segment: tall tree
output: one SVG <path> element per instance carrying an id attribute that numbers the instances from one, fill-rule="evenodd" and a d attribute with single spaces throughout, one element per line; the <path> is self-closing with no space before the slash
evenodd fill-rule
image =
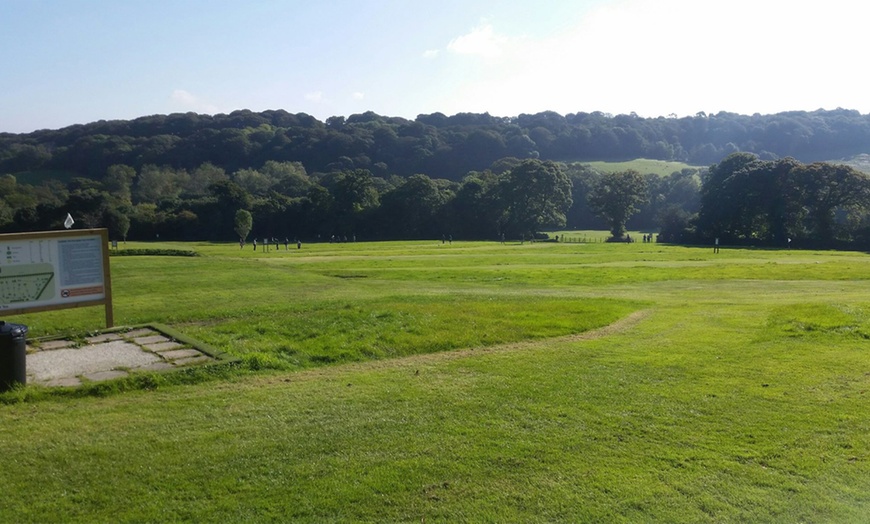
<path id="1" fill-rule="evenodd" d="M 304 196 L 312 183 L 304 167 L 301 162 L 279 162 L 271 160 L 266 162 L 259 171 L 269 178 L 272 182 L 272 187 L 281 193 L 290 197 L 299 197 Z"/>
<path id="2" fill-rule="evenodd" d="M 381 202 L 379 213 L 383 220 L 382 230 L 391 232 L 399 238 L 436 238 L 440 234 L 445 234 L 444 224 L 439 223 L 438 217 L 447 197 L 431 179 L 425 175 L 417 174 L 409 178 L 401 185 L 385 194 Z"/>
<path id="3" fill-rule="evenodd" d="M 148 164 L 141 168 L 136 186 L 135 196 L 138 202 L 156 203 L 165 200 L 172 200 L 178 198 L 183 188 L 189 180 L 189 176 L 185 170 L 176 170 L 168 166 L 160 167 Z"/>
<path id="4" fill-rule="evenodd" d="M 723 240 L 735 240 L 743 237 L 753 229 L 750 210 L 746 207 L 750 204 L 743 194 L 740 181 L 747 168 L 760 161 L 756 155 L 749 153 L 733 153 L 717 164 L 713 164 L 702 182 L 699 214 L 697 222 L 698 234 L 703 238 L 722 237 Z"/>
<path id="5" fill-rule="evenodd" d="M 870 180 L 868 176 L 848 166 L 823 163 L 797 166 L 794 170 L 795 183 L 803 189 L 805 197 L 803 202 L 808 211 L 809 227 L 810 231 L 819 241 L 828 242 L 835 239 L 835 211 L 851 212 L 859 210 L 863 212 L 870 202 Z"/>
<path id="6" fill-rule="evenodd" d="M 609 224 L 611 233 L 614 240 L 621 240 L 625 238 L 627 220 L 638 211 L 640 205 L 644 204 L 648 197 L 646 180 L 639 172 L 632 170 L 604 174 L 592 188 L 587 197 L 590 208 Z"/>
<path id="7" fill-rule="evenodd" d="M 500 230 L 503 211 L 499 202 L 499 178 L 489 170 L 482 172 L 472 172 L 466 175 L 452 200 L 448 204 L 448 216 L 450 217 L 449 230 L 453 232 L 454 237 L 459 237 L 480 239 L 487 238 L 497 238 L 502 231 Z"/>
<path id="8" fill-rule="evenodd" d="M 131 223 L 129 216 L 125 212 L 120 209 L 112 207 L 114 208 L 107 208 L 103 215 L 104 224 L 108 231 L 110 238 L 116 240 L 120 238 L 126 242 Z"/>
<path id="9" fill-rule="evenodd" d="M 103 179 L 103 188 L 112 196 L 122 201 L 129 203 L 131 202 L 131 187 L 136 175 L 135 169 L 131 166 L 120 164 L 115 164 L 108 168 Z"/>
<path id="10" fill-rule="evenodd" d="M 245 241 L 252 228 L 253 222 L 252 214 L 248 211 L 244 209 L 240 209 L 236 211 L 234 219 L 234 230 L 239 237 L 241 241 Z"/>
<path id="11" fill-rule="evenodd" d="M 188 181 L 184 188 L 185 195 L 194 197 L 207 195 L 209 192 L 209 187 L 218 182 L 228 180 L 229 178 L 223 169 L 209 162 L 205 162 L 198 167 L 191 173 Z"/>
<path id="12" fill-rule="evenodd" d="M 702 188 L 702 205 L 698 221 L 701 235 L 708 240 L 714 237 L 720 237 L 728 241 L 747 242 L 764 242 L 782 245 L 802 229 L 802 221 L 805 211 L 803 200 L 804 189 L 794 176 L 794 171 L 800 164 L 791 157 L 773 161 L 762 161 L 751 155 L 737 153 L 729 156 L 722 163 L 711 167 L 711 174 Z"/>
<path id="13" fill-rule="evenodd" d="M 354 231 L 359 220 L 365 213 L 376 208 L 379 204 L 379 195 L 375 187 L 372 174 L 368 170 L 356 169 L 356 170 L 341 172 L 336 179 L 330 190 L 334 200 L 333 209 L 335 215 L 336 225 L 340 233 L 348 234 Z"/>
<path id="14" fill-rule="evenodd" d="M 572 183 L 560 165 L 553 162 L 530 159 L 522 161 L 519 165 L 502 175 L 499 186 L 499 199 L 504 211 L 503 223 L 504 227 L 503 233 L 512 234 L 532 235 L 545 227 L 563 227 L 566 222 L 566 214 L 572 203 L 571 191 Z"/>

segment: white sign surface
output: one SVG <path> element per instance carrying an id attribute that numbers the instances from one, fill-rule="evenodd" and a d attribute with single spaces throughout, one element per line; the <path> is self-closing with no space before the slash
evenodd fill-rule
<path id="1" fill-rule="evenodd" d="M 0 235 L 0 310 L 47 309 L 70 307 L 83 302 L 106 301 L 107 295 L 104 236 L 98 232 L 86 231 L 80 232 L 70 231 L 51 236 L 47 234 L 21 235 Z"/>

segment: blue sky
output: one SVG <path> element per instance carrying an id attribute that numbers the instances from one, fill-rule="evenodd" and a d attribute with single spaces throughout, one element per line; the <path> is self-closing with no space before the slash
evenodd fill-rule
<path id="1" fill-rule="evenodd" d="M 856 1 L 702 0 L 393 0 L 241 1 L 207 0 L 0 0 L 0 132 L 23 132 L 89 122 L 177 112 L 227 113 L 237 109 L 276 109 L 308 113 L 320 119 L 369 111 L 412 119 L 422 113 L 488 112 L 499 117 L 553 110 L 562 114 L 597 111 L 651 116 L 726 111 L 746 114 L 842 107 L 870 113 L 870 99 L 864 86 L 864 36 L 870 8 Z"/>

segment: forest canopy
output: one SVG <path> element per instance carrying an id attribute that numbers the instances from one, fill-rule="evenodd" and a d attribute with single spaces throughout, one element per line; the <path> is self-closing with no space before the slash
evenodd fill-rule
<path id="1" fill-rule="evenodd" d="M 804 235 L 840 242 L 858 240 L 864 209 L 862 174 L 853 170 L 830 172 L 825 161 L 865 154 L 870 147 L 870 117 L 849 109 L 748 116 L 726 113 L 677 118 L 642 118 L 634 114 L 576 113 L 563 116 L 553 112 L 505 117 L 469 113 L 420 115 L 414 120 L 367 113 L 321 120 L 280 110 L 255 112 L 245 110 L 211 116 L 192 113 L 148 116 L 127 121 L 104 121 L 24 134 L 0 133 L 0 227 L 4 232 L 53 228 L 69 211 L 83 227 L 109 227 L 114 238 L 148 239 L 155 238 L 230 240 L 237 237 L 239 210 L 250 212 L 249 233 L 254 237 L 324 238 L 354 236 L 369 238 L 487 238 L 531 236 L 547 228 L 614 228 L 614 210 L 604 213 L 594 194 L 604 175 L 583 162 L 652 158 L 714 168 L 687 168 L 662 176 L 638 173 L 633 180 L 647 193 L 638 197 L 623 227 L 661 231 L 670 241 L 699 241 L 716 232 L 736 242 L 779 242 L 786 226 Z M 777 211 L 753 209 L 753 194 L 734 187 L 787 192 L 782 202 L 802 208 L 776 223 L 755 227 Z M 723 223 L 715 204 L 723 197 L 738 198 L 755 222 L 749 224 Z M 729 174 L 727 184 L 719 180 L 723 167 L 742 157 L 753 170 Z M 806 187 L 799 197 L 785 185 L 760 181 L 785 174 Z M 852 188 L 848 195 L 835 198 L 826 183 Z"/>

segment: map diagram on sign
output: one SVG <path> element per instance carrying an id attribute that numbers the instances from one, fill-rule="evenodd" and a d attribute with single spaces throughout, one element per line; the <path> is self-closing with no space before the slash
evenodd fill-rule
<path id="1" fill-rule="evenodd" d="M 49 286 L 55 274 L 53 265 L 49 263 L 31 264 L 19 266 L 3 266 L 0 270 L 0 304 L 8 304 L 41 300 L 46 300 L 54 298 L 54 286 Z"/>

